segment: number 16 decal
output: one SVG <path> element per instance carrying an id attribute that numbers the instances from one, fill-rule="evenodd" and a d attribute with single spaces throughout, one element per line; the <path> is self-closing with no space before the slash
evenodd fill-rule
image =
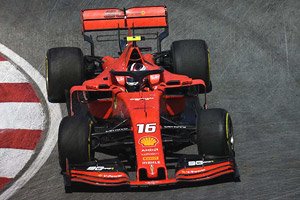
<path id="1" fill-rule="evenodd" d="M 156 123 L 150 123 L 148 124 L 137 124 L 138 129 L 138 133 L 154 133 L 156 130 Z"/>

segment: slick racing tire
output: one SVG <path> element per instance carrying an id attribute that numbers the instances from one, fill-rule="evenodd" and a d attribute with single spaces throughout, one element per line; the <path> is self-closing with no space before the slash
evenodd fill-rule
<path id="1" fill-rule="evenodd" d="M 68 116 L 63 119 L 60 124 L 58 138 L 58 143 L 59 161 L 62 171 L 66 171 L 66 159 L 68 159 L 69 164 L 78 164 L 90 161 L 92 156 L 91 152 L 90 143 L 90 138 L 92 123 L 87 116 L 77 115 L 73 116 Z"/>
<path id="2" fill-rule="evenodd" d="M 196 79 L 201 79 L 205 82 L 206 86 L 206 92 L 210 92 L 212 90 L 212 86 L 210 78 L 210 60 L 208 48 L 206 42 L 203 40 L 198 40 L 195 39 L 191 40 L 182 40 L 173 42 L 171 46 L 171 70 L 175 73 L 185 75 L 191 78 Z M 200 92 L 204 94 L 204 91 Z"/>
<path id="3" fill-rule="evenodd" d="M 196 142 L 197 140 L 198 151 L 199 155 L 204 155 L 208 157 L 210 156 L 219 157 L 234 157 L 233 135 L 233 131 L 232 122 L 230 116 L 226 110 L 222 109 L 217 109 L 215 108 L 213 109 L 200 110 L 198 114 L 197 123 L 197 137 Z"/>
<path id="4" fill-rule="evenodd" d="M 48 100 L 52 103 L 66 103 L 66 95 L 65 91 L 69 91 L 72 86 L 77 85 L 81 85 L 85 79 L 84 72 L 85 71 L 84 66 L 83 54 L 81 49 L 73 47 L 60 47 L 56 48 L 52 48 L 48 50 L 45 63 L 46 71 L 46 77 Z"/>

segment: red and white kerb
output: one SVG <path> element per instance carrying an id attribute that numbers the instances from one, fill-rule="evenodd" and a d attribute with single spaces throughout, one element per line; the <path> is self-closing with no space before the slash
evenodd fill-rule
<path id="1" fill-rule="evenodd" d="M 4 187 L 4 186 L 14 179 L 24 167 L 34 153 L 37 145 L 41 137 L 42 132 L 44 128 L 45 116 L 41 102 L 33 88 L 24 74 L 20 71 L 10 62 L 0 55 L 0 192 Z"/>

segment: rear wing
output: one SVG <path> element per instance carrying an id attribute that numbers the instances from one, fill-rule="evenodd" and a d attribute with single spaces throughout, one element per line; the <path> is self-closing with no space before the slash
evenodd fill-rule
<path id="1" fill-rule="evenodd" d="M 121 39 L 120 40 L 121 35 L 120 30 L 128 30 L 129 36 L 134 36 L 134 29 L 163 28 L 163 32 L 149 33 L 156 36 L 150 39 L 157 39 L 157 51 L 161 53 L 161 41 L 169 35 L 168 27 L 168 23 L 167 10 L 166 6 L 147 6 L 143 7 L 134 7 L 126 9 L 111 8 L 89 9 L 81 11 L 82 31 L 85 41 L 89 42 L 91 46 L 91 55 L 94 55 L 94 44 L 93 39 L 91 35 L 89 36 L 85 34 L 86 32 L 99 31 L 105 31 L 118 30 L 118 37 L 120 53 L 122 53 L 123 47 Z M 114 40 L 99 40 L 97 35 L 97 42 L 108 41 L 116 41 Z M 102 35 L 105 36 L 113 36 L 111 35 Z"/>
<path id="2" fill-rule="evenodd" d="M 83 32 L 94 31 L 119 30 L 129 29 L 150 28 L 168 28 L 167 15 L 167 10 L 166 6 L 147 6 L 145 7 L 134 7 L 126 9 L 111 8 L 95 9 L 90 9 L 81 11 L 82 29 Z"/>

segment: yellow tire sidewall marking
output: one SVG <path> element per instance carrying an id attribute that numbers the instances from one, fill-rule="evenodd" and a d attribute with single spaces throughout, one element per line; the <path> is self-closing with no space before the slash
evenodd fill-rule
<path id="1" fill-rule="evenodd" d="M 208 71 L 209 80 L 210 82 L 210 77 L 211 71 L 210 73 L 211 69 L 211 65 L 210 58 L 210 53 L 209 49 L 207 49 L 208 55 Z"/>
<path id="2" fill-rule="evenodd" d="M 228 141 L 229 139 L 229 115 L 227 111 L 226 115 L 225 124 L 226 122 L 225 126 L 226 132 L 226 137 Z"/>

